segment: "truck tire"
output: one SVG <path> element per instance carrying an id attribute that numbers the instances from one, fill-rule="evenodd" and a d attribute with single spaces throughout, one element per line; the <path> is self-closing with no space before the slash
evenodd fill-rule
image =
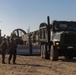
<path id="1" fill-rule="evenodd" d="M 44 59 L 48 59 L 48 56 L 47 47 L 45 43 L 44 48 Z"/>
<path id="2" fill-rule="evenodd" d="M 41 47 L 41 58 L 47 59 L 47 49 L 46 44 L 42 44 Z"/>
<path id="3" fill-rule="evenodd" d="M 46 44 L 42 44 L 40 47 L 41 54 L 41 58 L 48 59 L 49 59 L 49 56 L 47 50 L 47 45 Z"/>
<path id="4" fill-rule="evenodd" d="M 56 46 L 51 45 L 50 56 L 50 60 L 53 61 L 57 61 L 58 59 L 58 51 L 56 47 Z"/>
<path id="5" fill-rule="evenodd" d="M 47 45 L 47 59 L 50 59 L 50 45 Z"/>
<path id="6" fill-rule="evenodd" d="M 43 50 L 44 48 L 42 44 L 40 47 L 41 54 L 41 58 L 43 58 Z"/>

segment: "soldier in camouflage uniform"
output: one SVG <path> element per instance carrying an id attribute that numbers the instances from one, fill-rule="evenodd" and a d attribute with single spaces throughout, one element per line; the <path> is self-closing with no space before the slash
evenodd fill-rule
<path id="1" fill-rule="evenodd" d="M 1 43 L 2 55 L 2 63 L 5 64 L 5 56 L 7 48 L 7 45 L 6 38 L 4 38 L 2 43 Z"/>
<path id="2" fill-rule="evenodd" d="M 16 62 L 16 54 L 17 48 L 16 41 L 12 38 L 9 45 L 9 57 L 8 61 L 9 65 L 12 58 L 13 55 L 13 64 L 16 64 L 15 60 Z"/>

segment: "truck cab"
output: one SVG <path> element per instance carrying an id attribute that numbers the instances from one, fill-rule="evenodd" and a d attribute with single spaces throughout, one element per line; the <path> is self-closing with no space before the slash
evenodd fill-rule
<path id="1" fill-rule="evenodd" d="M 51 40 L 53 43 L 53 45 L 51 45 L 51 51 L 50 49 L 52 55 L 52 53 L 53 53 L 52 50 L 52 46 L 55 47 L 58 52 L 58 56 L 65 56 L 66 59 L 72 59 L 75 55 L 76 57 L 76 22 L 72 21 L 53 21 L 52 26 L 51 36 Z M 51 55 L 51 59 L 53 59 L 53 58 Z M 53 49 L 54 49 L 54 48 L 53 47 Z M 57 58 L 58 58 L 58 57 L 57 56 Z"/>

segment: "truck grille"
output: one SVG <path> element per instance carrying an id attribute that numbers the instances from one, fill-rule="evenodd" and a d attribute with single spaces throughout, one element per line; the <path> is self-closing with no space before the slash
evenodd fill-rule
<path id="1" fill-rule="evenodd" d="M 64 33 L 62 38 L 63 44 L 72 44 L 72 45 L 76 44 L 76 34 L 74 34 L 66 33 L 65 35 Z"/>
<path id="2" fill-rule="evenodd" d="M 67 34 L 65 35 L 64 36 L 64 44 L 76 44 L 76 34 Z"/>

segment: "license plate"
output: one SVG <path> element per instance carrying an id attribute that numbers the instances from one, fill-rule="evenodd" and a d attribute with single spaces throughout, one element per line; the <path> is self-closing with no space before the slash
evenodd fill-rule
<path id="1" fill-rule="evenodd" d="M 73 49 L 73 46 L 68 46 L 68 49 Z"/>

